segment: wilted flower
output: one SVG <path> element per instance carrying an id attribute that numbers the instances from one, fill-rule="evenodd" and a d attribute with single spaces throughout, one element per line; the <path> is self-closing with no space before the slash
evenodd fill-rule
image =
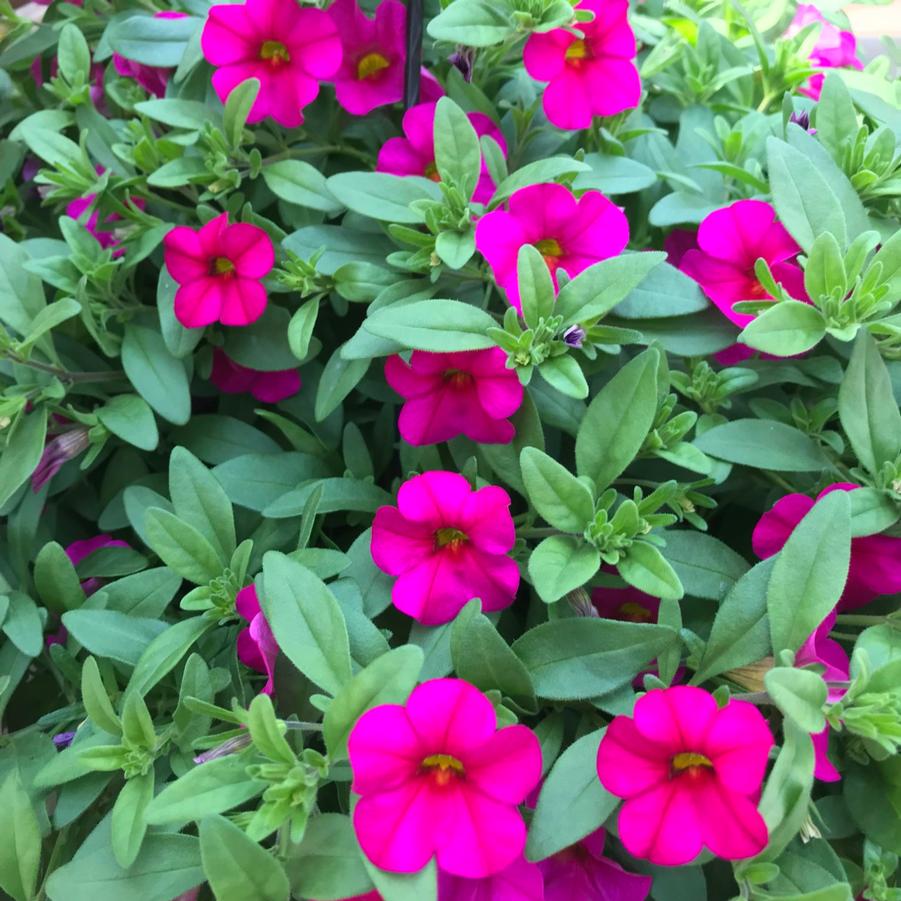
<path id="1" fill-rule="evenodd" d="M 168 67 L 160 67 L 142 64 L 126 58 L 118 53 L 114 53 L 112 58 L 115 69 L 119 75 L 133 79 L 150 94 L 156 97 L 164 97 L 169 77 L 173 70 Z M 163 10 L 154 13 L 154 18 L 167 19 L 174 19 L 186 17 L 187 13 L 171 10 Z"/>
<path id="2" fill-rule="evenodd" d="M 240 590 L 235 599 L 235 607 L 238 614 L 250 624 L 240 632 L 237 639 L 237 654 L 240 661 L 252 669 L 267 674 L 268 678 L 261 693 L 271 694 L 274 686 L 274 670 L 279 648 L 269 625 L 263 613 L 256 593 L 255 586 L 251 584 Z"/>
<path id="3" fill-rule="evenodd" d="M 524 392 L 516 373 L 506 367 L 506 355 L 499 347 L 484 350 L 450 353 L 435 353 L 414 350 L 408 365 L 398 356 L 387 358 L 384 372 L 389 385 L 405 399 L 398 423 L 401 436 L 411 445 L 437 444 L 462 434 L 474 441 L 486 443 L 509 443 L 515 437 L 515 429 L 507 418 L 515 413 L 521 405 Z"/>
<path id="4" fill-rule="evenodd" d="M 37 492 L 55 476 L 65 463 L 81 454 L 90 444 L 87 429 L 81 425 L 61 433 L 49 441 L 45 446 L 38 464 L 31 476 L 31 486 L 33 491 Z"/>
<path id="5" fill-rule="evenodd" d="M 362 714 L 350 734 L 347 747 L 353 774 L 352 790 L 361 796 L 353 812 L 354 827 L 362 850 L 374 865 L 393 872 L 416 872 L 435 856 L 441 870 L 460 877 L 481 878 L 500 872 L 521 856 L 526 839 L 526 828 L 517 809 L 541 777 L 541 752 L 538 740 L 528 727 L 516 724 L 498 730 L 493 704 L 474 686 L 460 679 L 434 679 L 415 688 L 405 705 L 381 705 Z"/>
<path id="6" fill-rule="evenodd" d="M 262 403 L 275 403 L 297 394 L 301 387 L 301 377 L 296 369 L 269 371 L 256 370 L 239 364 L 228 357 L 222 349 L 216 348 L 213 352 L 213 362 L 210 380 L 221 392 L 228 394 L 248 393 Z"/>
<path id="7" fill-rule="evenodd" d="M 384 572 L 397 577 L 392 593 L 393 604 L 399 609 L 423 624 L 436 625 L 449 622 L 471 598 L 480 598 L 485 612 L 501 610 L 513 603 L 520 579 L 517 564 L 508 555 L 515 542 L 515 528 L 509 511 L 510 497 L 501 487 L 489 486 L 473 491 L 464 476 L 452 472 L 430 471 L 409 479 L 399 489 L 396 506 L 382 506 L 376 513 L 372 527 L 371 550 L 373 560 Z"/>
<path id="8" fill-rule="evenodd" d="M 175 295 L 174 308 L 177 320 L 187 328 L 203 327 L 217 321 L 224 325 L 239 326 L 250 324 L 261 316 L 267 304 L 267 293 L 260 280 L 268 274 L 274 263 L 274 252 L 271 240 L 263 229 L 248 223 L 228 224 L 228 215 L 224 212 L 196 231 L 186 226 L 174 227 L 164 238 L 164 260 L 170 275 L 180 286 Z"/>

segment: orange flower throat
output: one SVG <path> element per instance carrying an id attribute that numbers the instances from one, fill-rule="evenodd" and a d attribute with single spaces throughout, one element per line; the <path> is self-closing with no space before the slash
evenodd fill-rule
<path id="1" fill-rule="evenodd" d="M 436 530 L 434 538 L 436 549 L 448 548 L 452 551 L 457 551 L 468 541 L 468 537 L 465 533 L 458 529 L 450 527 L 444 527 Z"/>
<path id="2" fill-rule="evenodd" d="M 552 271 L 556 269 L 560 258 L 563 254 L 563 250 L 560 244 L 556 239 L 549 238 L 537 241 L 534 245 L 544 259 L 548 266 Z"/>
<path id="3" fill-rule="evenodd" d="M 228 258 L 222 257 L 215 257 L 211 265 L 211 274 L 229 278 L 234 274 L 234 264 Z"/>
<path id="4" fill-rule="evenodd" d="M 705 755 L 694 752 L 681 752 L 672 757 L 670 768 L 670 778 L 675 778 L 684 775 L 690 778 L 697 778 L 707 770 L 713 770 L 712 761 Z"/>
<path id="5" fill-rule="evenodd" d="M 272 68 L 279 68 L 283 65 L 291 61 L 291 56 L 286 46 L 281 42 L 274 40 L 267 40 L 262 45 L 260 49 L 260 59 L 267 61 Z"/>
<path id="6" fill-rule="evenodd" d="M 421 771 L 430 774 L 435 784 L 441 787 L 448 785 L 451 781 L 457 778 L 462 778 L 465 774 L 464 766 L 460 760 L 450 755 L 442 754 L 435 754 L 427 757 L 422 761 Z"/>

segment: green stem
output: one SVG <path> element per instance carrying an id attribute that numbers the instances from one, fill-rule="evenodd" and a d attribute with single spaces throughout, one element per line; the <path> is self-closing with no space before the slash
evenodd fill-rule
<path id="1" fill-rule="evenodd" d="M 518 536 L 522 538 L 541 538 L 559 535 L 575 534 L 564 532 L 555 528 L 533 527 L 528 528 L 522 528 L 517 530 Z"/>
<path id="2" fill-rule="evenodd" d="M 858 626 L 868 626 L 884 624 L 888 617 L 879 615 L 856 615 L 842 614 L 837 616 L 836 622 L 843 625 Z"/>
<path id="3" fill-rule="evenodd" d="M 71 372 L 58 367 L 32 360 L 22 358 L 12 353 L 7 353 L 8 357 L 13 363 L 37 370 L 55 376 L 61 380 L 74 383 L 79 382 L 91 382 L 121 380 L 125 373 L 119 370 L 105 371 L 93 371 Z"/>

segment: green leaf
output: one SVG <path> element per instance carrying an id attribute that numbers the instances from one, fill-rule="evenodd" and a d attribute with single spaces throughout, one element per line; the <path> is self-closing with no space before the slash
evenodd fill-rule
<path id="1" fill-rule="evenodd" d="M 179 285 L 170 275 L 164 264 L 161 270 L 157 286 L 157 306 L 161 332 L 165 344 L 171 355 L 179 359 L 183 359 L 191 355 L 205 333 L 205 328 L 186 328 L 176 318 L 174 310 L 174 301 Z M 204 105 L 203 109 L 209 112 Z"/>
<path id="2" fill-rule="evenodd" d="M 834 158 L 840 159 L 839 149 L 856 136 L 858 129 L 857 115 L 852 98 L 840 75 L 833 72 L 827 72 L 822 86 L 819 100 L 816 106 L 815 120 L 817 137 L 832 153 Z"/>
<path id="3" fill-rule="evenodd" d="M 542 318 L 548 318 L 554 313 L 555 289 L 549 268 L 542 255 L 536 247 L 530 244 L 525 244 L 519 249 L 517 266 L 518 278 L 518 288 L 521 302 L 523 319 L 530 328 L 536 328 Z"/>
<path id="4" fill-rule="evenodd" d="M 351 679 L 352 673 L 347 628 L 339 605 L 325 584 L 304 566 L 277 552 L 268 552 L 263 558 L 263 589 L 260 601 L 280 649 L 297 668 L 321 688 L 334 695 Z"/>
<path id="5" fill-rule="evenodd" d="M 861 487 L 849 493 L 851 508 L 851 534 L 853 538 L 881 533 L 890 527 L 901 518 L 901 511 L 890 499 L 885 493 L 876 489 L 865 487 Z"/>
<path id="6" fill-rule="evenodd" d="M 818 309 L 810 304 L 792 300 L 774 304 L 750 322 L 739 335 L 739 341 L 762 352 L 784 357 L 799 355 L 816 346 L 825 334 L 826 320 Z"/>
<path id="7" fill-rule="evenodd" d="M 819 500 L 795 528 L 777 557 L 767 591 L 767 606 L 774 652 L 778 655 L 784 649 L 796 651 L 836 605 L 847 581 L 850 556 L 850 503 L 847 491 L 834 491 Z"/>
<path id="8" fill-rule="evenodd" d="M 524 710 L 536 712 L 538 708 L 531 679 L 524 665 L 506 643 L 488 617 L 481 613 L 480 600 L 472 600 L 464 607 L 453 621 L 451 629 L 451 654 L 455 673 L 458 677 L 471 683 L 484 692 L 494 689 L 498 690 Z"/>
<path id="9" fill-rule="evenodd" d="M 420 648 L 409 644 L 389 651 L 379 657 L 358 673 L 341 688 L 327 709 L 323 722 L 323 732 L 330 759 L 335 762 L 347 756 L 347 739 L 353 727 L 364 712 L 376 706 L 387 704 L 403 704 L 416 685 L 423 662 L 423 655 Z"/>
<path id="10" fill-rule="evenodd" d="M 300 484 L 327 476 L 330 470 L 322 459 L 305 453 L 283 452 L 274 454 L 245 454 L 234 457 L 214 468 L 213 473 L 233 503 L 260 512 L 286 495 Z"/>
<path id="11" fill-rule="evenodd" d="M 552 700 L 566 700 L 583 699 L 610 692 L 627 684 L 652 660 L 679 640 L 678 632 L 663 626 L 596 619 L 570 618 L 542 624 L 528 631 L 513 644 L 513 650 L 526 666 L 532 678 L 538 696 Z"/>
<path id="12" fill-rule="evenodd" d="M 0 844 L 0 888 L 17 901 L 30 901 L 35 895 L 41 852 L 41 835 L 39 822 L 31 801 L 21 782 L 18 769 L 14 769 L 5 779 L 0 787 L 0 826 L 4 840 Z"/>
<path id="13" fill-rule="evenodd" d="M 539 370 L 545 381 L 563 395 L 580 400 L 588 396 L 589 392 L 589 387 L 582 369 L 577 360 L 568 354 L 555 357 L 551 357 L 542 363 Z"/>
<path id="14" fill-rule="evenodd" d="M 156 98 L 136 103 L 135 110 L 142 115 L 172 127 L 200 131 L 213 118 L 214 112 L 207 104 L 197 101 L 170 98 L 160 99 Z"/>
<path id="15" fill-rule="evenodd" d="M 106 34 L 106 38 L 112 50 L 129 60 L 147 65 L 159 67 L 176 67 L 180 62 L 189 40 L 202 22 L 194 17 L 172 18 L 156 18 L 149 14 L 137 14 L 123 18 L 117 18 L 111 21 Z"/>
<path id="16" fill-rule="evenodd" d="M 396 873 L 380 870 L 374 866 L 364 857 L 363 862 L 371 880 L 384 901 L 438 901 L 437 870 L 434 858 L 422 869 L 415 873 Z"/>
<path id="17" fill-rule="evenodd" d="M 0 321 L 23 337 L 27 335 L 33 321 L 45 304 L 44 293 L 40 278 L 25 269 L 25 263 L 30 259 L 27 251 L 5 234 L 0 234 Z"/>
<path id="18" fill-rule="evenodd" d="M 291 204 L 320 211 L 330 216 L 338 215 L 343 208 L 342 204 L 336 199 L 328 188 L 326 178 L 320 171 L 310 164 L 301 160 L 280 160 L 262 167 L 261 173 L 268 188 L 279 198 Z"/>
<path id="19" fill-rule="evenodd" d="M 884 761 L 871 761 L 865 766 L 850 760 L 843 774 L 843 796 L 852 817 L 859 829 L 885 849 L 895 854 L 901 853 L 901 818 L 898 814 L 901 804 L 901 758 L 896 756 Z"/>
<path id="20" fill-rule="evenodd" d="M 694 440 L 693 445 L 703 452 L 719 459 L 760 469 L 779 471 L 818 472 L 828 467 L 828 460 L 812 438 L 795 428 L 773 420 L 739 419 L 713 427 Z"/>
<path id="21" fill-rule="evenodd" d="M 420 224 L 423 220 L 422 214 L 409 205 L 418 200 L 437 200 L 440 196 L 436 185 L 427 179 L 415 176 L 399 176 L 378 172 L 344 172 L 330 177 L 327 181 L 328 190 L 349 210 L 376 220 L 405 224 Z"/>
<path id="22" fill-rule="evenodd" d="M 591 170 L 589 165 L 568 155 L 559 155 L 537 160 L 522 166 L 512 173 L 498 185 L 491 201 L 491 206 L 496 207 L 512 194 L 524 187 L 538 183 L 551 182 L 560 177 Z M 455 0 L 454 8 L 460 0 Z"/>
<path id="23" fill-rule="evenodd" d="M 528 563 L 528 572 L 535 589 L 544 602 L 553 603 L 569 592 L 587 583 L 599 569 L 601 562 L 600 554 L 597 548 L 585 542 L 581 537 L 554 535 L 543 540 L 531 553 Z"/>
<path id="24" fill-rule="evenodd" d="M 888 295 L 895 297 L 901 293 L 901 229 L 885 241 L 873 257 L 872 263 L 880 263 L 883 268 L 882 277 L 884 282 L 888 284 Z"/>
<path id="25" fill-rule="evenodd" d="M 520 456 L 521 473 L 529 499 L 537 511 L 548 524 L 564 531 L 581 533 L 594 516 L 594 502 L 591 492 L 585 484 L 574 476 L 562 465 L 539 449 L 532 447 L 525 447 Z"/>
<path id="26" fill-rule="evenodd" d="M 317 422 L 322 422 L 336 409 L 364 377 L 371 362 L 366 359 L 346 360 L 341 355 L 341 347 L 337 347 L 326 365 L 317 387 L 314 414 Z"/>
<path id="27" fill-rule="evenodd" d="M 251 779 L 247 774 L 247 762 L 242 756 L 228 755 L 195 766 L 175 781 L 163 787 L 162 791 L 150 802 L 145 812 L 146 821 L 152 825 L 172 823 L 182 823 L 193 820 L 199 821 L 208 816 L 229 810 L 259 795 L 267 785 L 264 781 Z"/>
<path id="28" fill-rule="evenodd" d="M 35 586 L 41 599 L 47 607 L 57 613 L 80 608 L 85 600 L 84 591 L 81 587 L 79 577 L 70 559 L 60 544 L 56 542 L 50 542 L 42 547 L 35 560 L 34 573 Z"/>
<path id="29" fill-rule="evenodd" d="M 637 541 L 632 543 L 617 565 L 620 576 L 631 585 L 655 597 L 679 600 L 684 594 L 684 589 L 679 578 L 673 569 L 657 548 L 646 542 Z"/>
<path id="30" fill-rule="evenodd" d="M 649 349 L 636 357 L 618 371 L 592 400 L 580 425 L 575 448 L 577 472 L 594 480 L 598 488 L 604 488 L 618 476 L 634 459 L 653 423 L 657 407 L 657 373 L 658 355 L 656 350 Z"/>
<path id="31" fill-rule="evenodd" d="M 585 735 L 570 745 L 558 759 L 543 783 L 529 831 L 525 854 L 528 860 L 540 861 L 576 843 L 603 825 L 621 800 L 607 791 L 597 777 L 597 758 L 599 745 L 605 731 L 601 729 Z"/>
<path id="32" fill-rule="evenodd" d="M 2 630 L 19 651 L 29 657 L 36 657 L 40 654 L 43 647 L 43 632 L 42 621 L 36 604 L 28 595 L 18 591 L 9 591 L 7 596 L 9 603 L 8 611 L 2 623 Z"/>
<path id="33" fill-rule="evenodd" d="M 657 180 L 657 174 L 650 168 L 642 163 L 628 157 L 596 153 L 587 153 L 583 160 L 590 165 L 591 171 L 579 173 L 572 186 L 578 191 L 591 189 L 598 190 L 607 195 L 634 193 L 654 185 Z"/>
<path id="34" fill-rule="evenodd" d="M 122 348 L 122 364 L 126 374 L 137 391 L 160 416 L 175 424 L 188 423 L 191 411 L 191 400 L 185 364 L 170 353 L 160 333 L 143 326 L 130 324 L 125 326 L 125 332 Z"/>
<path id="35" fill-rule="evenodd" d="M 60 32 L 57 56 L 60 74 L 71 84 L 76 84 L 80 81 L 86 83 L 90 81 L 90 74 L 91 56 L 87 42 L 79 29 L 75 24 L 65 24 Z"/>
<path id="36" fill-rule="evenodd" d="M 894 462 L 901 452 L 901 412 L 894 397 L 890 375 L 873 338 L 866 330 L 861 330 L 855 342 L 851 357 L 839 390 L 839 416 L 844 430 L 860 463 L 872 474 L 877 474 L 885 462 Z"/>
<path id="37" fill-rule="evenodd" d="M 391 495 L 378 486 L 366 481 L 348 478 L 327 478 L 305 484 L 302 488 L 287 493 L 266 507 L 263 512 L 264 516 L 273 519 L 294 517 L 302 514 L 311 496 L 321 490 L 321 494 L 317 508 L 317 513 L 325 513 L 341 511 L 353 511 L 373 513 L 381 506 L 391 502 Z"/>
<path id="38" fill-rule="evenodd" d="M 115 396 L 102 407 L 97 408 L 96 414 L 101 423 L 111 432 L 127 442 L 143 450 L 150 451 L 155 450 L 159 442 L 159 435 L 156 422 L 149 405 L 139 396 L 132 394 Z"/>
<path id="39" fill-rule="evenodd" d="M 442 181 L 458 188 L 465 199 L 469 199 L 474 192 L 479 176 L 481 164 L 481 151 L 478 134 L 464 111 L 448 97 L 441 97 L 437 103 L 434 121 L 434 149 L 436 166 Z"/>
<path id="40" fill-rule="evenodd" d="M 119 735 L 122 731 L 122 725 L 111 704 L 106 688 L 103 683 L 95 657 L 88 656 L 82 666 L 81 683 L 81 690 L 83 703 L 88 716 L 98 728 L 112 735 Z"/>
<path id="41" fill-rule="evenodd" d="M 32 347 L 44 335 L 62 323 L 78 315 L 81 310 L 81 304 L 71 298 L 64 298 L 41 309 L 34 318 L 30 326 L 26 340 L 20 344 L 20 353 Z"/>
<path id="42" fill-rule="evenodd" d="M 447 352 L 484 349 L 495 345 L 493 341 L 487 334 L 487 330 L 496 326 L 495 320 L 487 312 L 469 304 L 454 300 L 442 299 L 431 299 L 405 304 L 396 304 L 380 309 L 365 319 L 362 326 L 364 330 L 378 337 L 389 338 L 404 347 L 439 352 Z"/>
<path id="43" fill-rule="evenodd" d="M 666 546 L 660 550 L 665 559 L 669 562 L 688 595 L 714 600 L 721 600 L 748 570 L 747 561 L 727 545 L 706 533 L 685 530 L 665 532 Z"/>
<path id="44" fill-rule="evenodd" d="M 318 317 L 320 302 L 318 297 L 313 297 L 300 306 L 292 316 L 288 328 L 287 336 L 291 351 L 297 359 L 302 361 L 307 357 L 314 328 Z"/>
<path id="45" fill-rule="evenodd" d="M 514 29 L 510 17 L 509 11 L 502 6 L 481 0 L 456 0 L 428 23 L 427 32 L 433 40 L 454 44 L 462 44 L 472 47 L 488 47 L 502 42 L 512 34 Z"/>
<path id="46" fill-rule="evenodd" d="M 260 81 L 256 78 L 248 78 L 233 88 L 227 96 L 223 117 L 223 124 L 225 135 L 230 145 L 235 148 L 240 147 L 247 118 L 260 90 Z"/>
<path id="47" fill-rule="evenodd" d="M 711 305 L 697 283 L 679 270 L 665 262 L 656 265 L 627 295 L 614 309 L 616 315 L 625 319 L 655 319 L 659 317 L 680 317 L 705 310 Z M 676 320 L 677 325 L 682 320 Z"/>
<path id="48" fill-rule="evenodd" d="M 9 435 L 6 446 L 0 455 L 0 507 L 4 506 L 18 489 L 32 474 L 40 461 L 44 446 L 47 427 L 47 411 L 44 406 L 20 417 Z"/>
<path id="49" fill-rule="evenodd" d="M 126 781 L 115 802 L 111 812 L 111 839 L 113 854 L 118 864 L 124 868 L 130 867 L 136 859 L 147 831 L 145 816 L 146 809 L 153 796 L 154 784 L 154 771 L 150 770 L 146 775 L 140 775 Z"/>
<path id="50" fill-rule="evenodd" d="M 199 834 L 203 868 L 217 901 L 288 901 L 290 890 L 287 876 L 279 860 L 259 845 L 241 829 L 223 817 L 216 816 L 205 819 L 200 823 Z"/>
<path id="51" fill-rule="evenodd" d="M 442 230 L 435 239 L 435 252 L 446 265 L 452 269 L 460 269 L 470 260 L 475 252 L 474 229 L 470 227 L 462 231 Z"/>
<path id="52" fill-rule="evenodd" d="M 665 254 L 654 252 L 629 253 L 596 263 L 579 274 L 561 289 L 553 312 L 564 317 L 563 325 L 586 321 L 605 314 L 626 299 L 665 258 Z"/>
<path id="53" fill-rule="evenodd" d="M 101 658 L 109 658 L 134 667 L 149 646 L 168 628 L 165 623 L 152 619 L 129 616 L 114 610 L 79 609 L 64 613 L 62 619 L 63 624 L 73 637 L 91 653 Z"/>
<path id="54" fill-rule="evenodd" d="M 127 690 L 144 696 L 169 672 L 175 667 L 191 647 L 214 623 L 202 616 L 183 620 L 168 628 L 154 639 L 143 652 L 132 674 Z"/>
<path id="55" fill-rule="evenodd" d="M 170 568 L 186 579 L 198 585 L 205 585 L 222 574 L 224 567 L 222 558 L 200 531 L 167 511 L 159 508 L 151 508 L 145 513 L 144 524 L 148 544 Z"/>
<path id="56" fill-rule="evenodd" d="M 799 728 L 810 733 L 820 733 L 826 726 L 826 720 L 822 710 L 827 701 L 827 687 L 822 677 L 813 671 L 786 667 L 777 667 L 768 671 L 763 679 L 767 692 L 783 714 L 792 719 Z"/>

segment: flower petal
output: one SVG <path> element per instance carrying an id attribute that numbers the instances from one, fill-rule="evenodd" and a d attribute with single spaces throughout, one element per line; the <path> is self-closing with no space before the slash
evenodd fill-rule
<path id="1" fill-rule="evenodd" d="M 476 687 L 461 679 L 446 678 L 430 680 L 421 684 L 411 693 L 406 706 L 407 715 L 425 756 L 438 753 L 444 753 L 462 759 L 488 741 L 496 733 L 496 716 L 492 704 Z"/>
<path id="2" fill-rule="evenodd" d="M 513 725 L 501 729 L 482 745 L 467 753 L 464 761 L 467 783 L 478 787 L 481 792 L 501 802 L 517 805 L 521 803 L 540 780 L 542 769 L 542 755 L 540 745 L 534 733 L 523 725 Z"/>
<path id="3" fill-rule="evenodd" d="M 405 708 L 398 705 L 381 705 L 364 713 L 351 730 L 348 740 L 348 753 L 353 772 L 353 791 L 364 796 L 391 790 L 414 778 L 418 772 L 424 756 L 420 741 L 411 724 Z"/>
<path id="4" fill-rule="evenodd" d="M 661 866 L 677 866 L 689 863 L 701 852 L 703 841 L 703 828 L 690 790 L 686 789 L 680 781 L 668 781 L 645 793 L 627 800 L 620 811 L 618 822 L 620 838 L 629 853 Z"/>

